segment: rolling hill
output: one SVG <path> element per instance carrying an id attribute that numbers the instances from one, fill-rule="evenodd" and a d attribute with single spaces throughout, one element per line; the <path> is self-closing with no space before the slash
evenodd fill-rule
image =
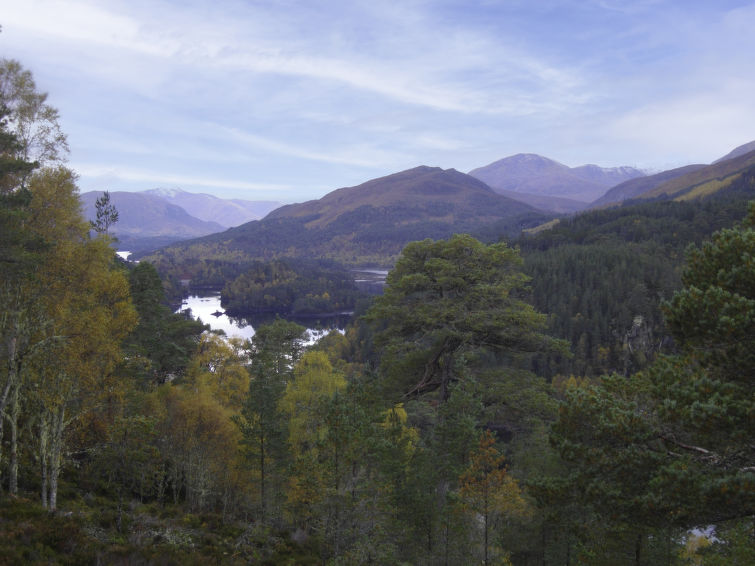
<path id="1" fill-rule="evenodd" d="M 196 275 L 188 266 L 201 260 L 238 262 L 285 257 L 327 258 L 351 265 L 391 265 L 407 242 L 429 238 L 444 238 L 456 233 L 465 232 L 493 239 L 504 233 L 518 234 L 522 228 L 541 223 L 548 216 L 527 205 L 497 194 L 483 182 L 455 170 L 422 166 L 369 181 L 357 186 L 338 189 L 317 200 L 280 207 L 261 220 L 250 222 L 218 234 L 176 244 L 148 258 L 159 265 L 169 263 L 182 265 L 185 273 Z"/>

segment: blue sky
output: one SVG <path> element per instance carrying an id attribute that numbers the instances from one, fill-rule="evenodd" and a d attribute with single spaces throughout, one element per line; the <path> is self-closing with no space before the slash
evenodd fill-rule
<path id="1" fill-rule="evenodd" d="M 0 12 L 0 56 L 20 60 L 59 111 L 71 147 L 70 166 L 79 173 L 81 190 L 143 190 L 158 187 L 175 187 L 231 198 L 296 202 L 422 164 L 467 171 L 516 153 L 538 153 L 568 165 L 635 166 L 657 171 L 690 163 L 706 163 L 755 138 L 755 1 L 574 0 L 427 1 L 338 0 L 196 1 L 130 0 L 3 0 Z"/>

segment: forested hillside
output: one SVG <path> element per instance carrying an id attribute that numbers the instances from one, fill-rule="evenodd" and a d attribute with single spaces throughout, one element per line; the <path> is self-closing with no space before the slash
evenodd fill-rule
<path id="1" fill-rule="evenodd" d="M 698 244 L 719 229 L 731 226 L 744 217 L 747 201 L 755 197 L 755 168 L 751 167 L 722 192 L 708 198 L 682 202 L 666 201 L 631 204 L 612 209 L 585 213 L 559 222 L 553 228 L 516 240 L 524 258 L 524 270 L 532 279 L 532 300 L 537 309 L 550 315 L 550 329 L 553 334 L 570 342 L 574 356 L 539 360 L 539 370 L 550 376 L 558 374 L 592 376 L 615 372 L 627 375 L 638 369 L 660 352 L 667 352 L 671 346 L 660 307 L 681 285 L 681 272 L 685 251 L 690 244 Z"/>
<path id="2" fill-rule="evenodd" d="M 619 565 L 752 564 L 755 560 L 752 520 L 755 509 L 754 399 L 755 236 L 754 169 L 747 169 L 712 196 L 683 202 L 659 200 L 581 215 L 532 236 L 489 244 L 464 233 L 403 244 L 382 294 L 359 311 L 348 328 L 306 346 L 304 328 L 282 318 L 257 328 L 252 340 L 227 339 L 170 310 L 164 290 L 170 286 L 151 263 L 123 264 L 115 256 L 108 231 L 118 215 L 102 200 L 94 224 L 83 220 L 74 173 L 60 163 L 66 147 L 56 113 L 18 62 L 0 62 L 0 294 L 0 564 L 206 564 Z M 191 277 L 229 281 L 229 300 L 263 305 L 291 300 L 310 310 L 351 296 L 339 270 L 301 261 L 249 262 L 238 245 L 222 248 L 227 257 L 175 256 Z M 281 237 L 311 233 L 299 219 L 277 218 Z M 22 134 L 41 131 L 49 143 L 33 147 Z M 250 227 L 260 239 L 279 233 Z M 212 253 L 228 243 L 203 243 Z"/>
<path id="3" fill-rule="evenodd" d="M 427 167 L 419 167 L 370 181 L 358 186 L 339 189 L 318 200 L 279 208 L 262 220 L 248 223 L 221 233 L 171 246 L 147 257 L 164 275 L 182 269 L 194 276 L 201 261 L 231 262 L 274 259 L 283 257 L 304 258 L 325 258 L 352 266 L 388 266 L 393 264 L 401 250 L 408 242 L 425 238 L 444 238 L 456 233 L 491 233 L 518 234 L 522 227 L 534 226 L 551 217 L 526 205 L 495 193 L 481 181 L 453 170 Z"/>

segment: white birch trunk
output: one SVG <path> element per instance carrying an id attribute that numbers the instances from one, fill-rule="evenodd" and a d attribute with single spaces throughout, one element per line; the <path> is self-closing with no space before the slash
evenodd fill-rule
<path id="1" fill-rule="evenodd" d="M 8 490 L 11 495 L 17 495 L 18 489 L 18 420 L 20 409 L 20 383 L 17 381 L 13 388 L 11 396 L 9 416 L 11 439 L 10 440 L 9 471 L 9 483 Z"/>
<path id="2" fill-rule="evenodd" d="M 48 414 L 42 414 L 40 418 L 39 433 L 39 447 L 40 471 L 42 480 L 41 485 L 41 500 L 44 508 L 48 508 L 48 461 L 49 427 Z"/>
<path id="3" fill-rule="evenodd" d="M 55 511 L 57 506 L 57 496 L 58 480 L 60 472 L 63 442 L 63 433 L 65 413 L 65 406 L 60 406 L 53 414 L 53 428 L 50 446 L 50 465 L 49 474 L 50 478 L 49 485 L 49 511 Z"/>

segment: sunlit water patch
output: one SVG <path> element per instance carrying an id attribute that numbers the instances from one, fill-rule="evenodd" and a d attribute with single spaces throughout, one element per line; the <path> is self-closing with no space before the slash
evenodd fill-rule
<path id="1" fill-rule="evenodd" d="M 193 295 L 183 300 L 178 312 L 191 311 L 192 318 L 200 320 L 204 323 L 209 325 L 212 330 L 221 330 L 229 337 L 239 337 L 243 339 L 250 339 L 255 335 L 254 326 L 274 321 L 274 316 L 261 316 L 254 324 L 247 318 L 229 317 L 222 308 L 219 294 L 204 296 Z M 321 319 L 295 319 L 294 321 L 306 327 L 310 343 L 314 342 L 334 329 L 342 332 L 350 318 L 350 312 L 337 315 L 328 316 Z"/>

